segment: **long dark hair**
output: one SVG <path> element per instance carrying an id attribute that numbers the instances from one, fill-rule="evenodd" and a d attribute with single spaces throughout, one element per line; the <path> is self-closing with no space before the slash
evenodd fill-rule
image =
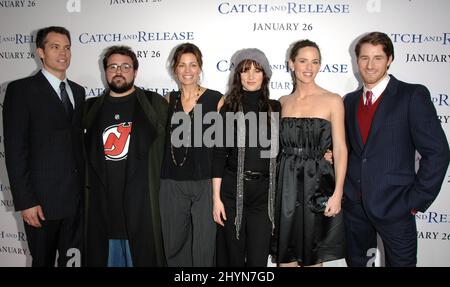
<path id="1" fill-rule="evenodd" d="M 252 65 L 263 72 L 263 79 L 261 87 L 262 94 L 259 100 L 259 107 L 260 111 L 268 111 L 269 115 L 272 110 L 269 101 L 270 92 L 269 91 L 269 79 L 266 73 L 261 65 L 257 62 L 253 60 L 247 59 L 242 61 L 235 67 L 233 76 L 230 88 L 225 98 L 224 107 L 227 111 L 238 112 L 239 108 L 242 98 L 242 93 L 243 87 L 241 81 L 241 73 L 248 71 Z"/>
<path id="2" fill-rule="evenodd" d="M 194 55 L 199 65 L 200 69 L 202 69 L 203 62 L 202 57 L 202 53 L 199 48 L 195 45 L 191 43 L 183 43 L 178 46 L 175 51 L 171 60 L 171 66 L 172 72 L 176 72 L 175 71 L 180 61 L 182 55 L 190 53 Z"/>
<path id="3" fill-rule="evenodd" d="M 306 39 L 304 40 L 300 40 L 294 43 L 291 48 L 289 54 L 289 59 L 293 62 L 295 62 L 295 57 L 296 59 L 299 50 L 303 48 L 308 47 L 316 48 L 319 54 L 319 60 L 321 63 L 321 53 L 319 48 L 317 44 L 310 40 Z M 295 73 L 294 71 L 291 71 L 291 75 L 293 84 L 293 88 L 292 93 L 295 91 L 297 84 Z"/>

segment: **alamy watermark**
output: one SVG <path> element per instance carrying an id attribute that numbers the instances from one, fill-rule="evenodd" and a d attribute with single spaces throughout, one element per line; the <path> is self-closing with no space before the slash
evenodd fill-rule
<path id="1" fill-rule="evenodd" d="M 244 114 L 243 112 L 227 112 L 221 115 L 220 113 L 214 111 L 203 114 L 201 104 L 194 107 L 193 116 L 182 111 L 174 113 L 171 119 L 171 125 L 179 125 L 171 131 L 171 143 L 175 148 L 186 147 L 259 147 L 267 150 L 261 150 L 261 158 L 271 158 L 276 156 L 278 151 L 279 119 L 279 112 L 270 112 L 270 120 L 268 112 L 248 112 Z M 203 124 L 211 125 L 203 131 Z M 248 138 L 248 144 L 246 144 L 246 138 Z M 270 135 L 267 133 L 270 129 Z"/>

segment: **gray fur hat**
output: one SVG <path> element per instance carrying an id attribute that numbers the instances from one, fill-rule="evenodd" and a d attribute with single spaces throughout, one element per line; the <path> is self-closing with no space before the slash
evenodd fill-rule
<path id="1" fill-rule="evenodd" d="M 248 49 L 243 49 L 236 52 L 232 58 L 231 61 L 233 64 L 233 70 L 234 70 L 236 66 L 244 60 L 249 59 L 254 61 L 260 64 L 264 70 L 265 73 L 270 80 L 272 73 L 269 62 L 267 58 L 264 53 L 260 50 L 255 48 L 246 48 Z"/>

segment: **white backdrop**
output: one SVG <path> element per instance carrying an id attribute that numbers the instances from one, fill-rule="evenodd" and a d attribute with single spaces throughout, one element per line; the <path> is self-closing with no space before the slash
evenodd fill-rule
<path id="1" fill-rule="evenodd" d="M 225 92 L 229 73 L 229 59 L 236 50 L 249 47 L 258 47 L 268 55 L 273 71 L 271 90 L 272 99 L 290 93 L 292 87 L 286 64 L 286 51 L 290 44 L 300 39 L 308 38 L 318 43 L 321 49 L 323 60 L 321 72 L 316 81 L 325 88 L 343 95 L 359 87 L 353 52 L 355 40 L 364 33 L 377 30 L 387 33 L 394 40 L 395 56 L 390 72 L 403 81 L 425 84 L 429 88 L 447 137 L 450 133 L 449 121 L 450 35 L 450 2 L 446 0 L 325 0 L 320 1 L 252 0 L 231 1 L 201 0 L 180 1 L 160 0 L 37 0 L 16 1 L 0 0 L 0 103 L 2 103 L 6 86 L 12 80 L 30 75 L 39 69 L 38 61 L 35 57 L 34 37 L 37 29 L 45 26 L 58 25 L 67 27 L 72 33 L 72 63 L 68 73 L 69 78 L 84 86 L 88 96 L 96 96 L 104 89 L 100 55 L 105 47 L 118 44 L 130 45 L 137 53 L 141 62 L 136 85 L 164 94 L 168 91 L 176 88 L 176 82 L 170 78 L 167 68 L 168 55 L 177 44 L 189 41 L 199 46 L 204 54 L 203 86 Z M 438 199 L 425 214 L 417 214 L 419 243 L 418 266 L 450 266 L 450 184 L 447 176 Z M 30 264 L 29 252 L 19 214 L 14 212 L 4 161 L 3 138 L 0 130 L 0 266 L 25 266 Z M 346 266 L 341 260 L 326 265 L 337 266 Z M 383 263 L 378 258 L 373 258 L 377 266 Z"/>

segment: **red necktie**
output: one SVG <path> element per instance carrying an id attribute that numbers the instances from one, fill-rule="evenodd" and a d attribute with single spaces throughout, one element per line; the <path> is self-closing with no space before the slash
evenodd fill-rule
<path id="1" fill-rule="evenodd" d="M 365 106 L 369 107 L 372 106 L 373 102 L 372 104 L 372 98 L 373 94 L 372 92 L 368 90 L 367 92 L 366 90 L 366 102 Z"/>

